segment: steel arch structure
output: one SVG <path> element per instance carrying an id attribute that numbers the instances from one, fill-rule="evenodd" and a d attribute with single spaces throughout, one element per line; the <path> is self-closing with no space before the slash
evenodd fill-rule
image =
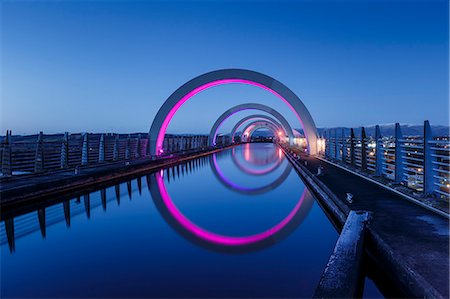
<path id="1" fill-rule="evenodd" d="M 256 121 L 251 122 L 247 125 L 246 125 L 242 131 L 241 140 L 243 140 L 244 135 L 248 130 L 248 136 L 244 137 L 250 138 L 253 133 L 257 130 L 261 128 L 266 128 L 270 130 L 275 134 L 275 138 L 279 137 L 278 136 L 278 127 L 271 123 L 266 121 L 254 120 Z"/>
<path id="2" fill-rule="evenodd" d="M 288 135 L 289 142 L 292 146 L 294 138 L 294 133 L 289 123 L 279 112 L 272 108 L 268 106 L 262 104 L 256 103 L 247 103 L 243 104 L 237 105 L 229 109 L 222 114 L 216 121 L 211 129 L 208 140 L 208 144 L 211 146 L 214 146 L 219 127 L 227 118 L 236 113 L 245 110 L 257 110 L 265 112 L 271 115 L 277 119 L 286 130 Z"/>
<path id="3" fill-rule="evenodd" d="M 270 121 L 278 126 L 279 128 L 280 129 L 284 131 L 287 136 L 286 129 L 274 119 L 272 117 L 261 114 L 254 114 L 243 118 L 239 121 L 236 124 L 231 131 L 231 139 L 232 143 L 234 143 L 234 139 L 236 132 L 245 122 L 249 120 L 264 119 L 268 121 Z"/>
<path id="4" fill-rule="evenodd" d="M 223 69 L 206 73 L 194 78 L 181 86 L 173 93 L 169 97 L 160 108 L 154 119 L 149 132 L 149 151 L 152 156 L 157 156 L 163 154 L 163 142 L 167 128 L 172 118 L 178 109 L 188 100 L 200 92 L 212 87 L 226 84 L 237 83 L 251 85 L 267 90 L 286 103 L 296 116 L 302 125 L 308 142 L 309 154 L 316 154 L 317 150 L 317 143 L 318 135 L 316 126 L 308 110 L 301 100 L 285 85 L 273 78 L 264 74 L 250 70 L 240 69 Z"/>

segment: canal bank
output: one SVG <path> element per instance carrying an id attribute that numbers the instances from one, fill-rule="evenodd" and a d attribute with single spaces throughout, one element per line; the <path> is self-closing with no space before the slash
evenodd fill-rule
<path id="1" fill-rule="evenodd" d="M 35 174 L 6 177 L 2 177 L 0 181 L 0 203 L 2 207 L 2 213 L 10 208 L 32 203 L 37 203 L 48 198 L 62 197 L 66 198 L 71 196 L 82 190 L 92 190 L 115 182 L 124 179 L 130 179 L 148 172 L 156 171 L 162 168 L 168 167 L 194 159 L 212 154 L 237 145 L 239 144 L 234 144 L 229 146 L 217 148 L 209 148 L 196 151 L 188 151 L 182 154 L 168 156 L 154 160 L 148 159 L 144 159 L 112 163 L 98 164 L 94 166 L 86 166 L 68 170 L 54 171 L 39 174 Z"/>
<path id="2" fill-rule="evenodd" d="M 366 246 L 366 254 L 374 260 L 394 286 L 398 287 L 402 293 L 409 297 L 436 298 L 449 298 L 449 292 L 448 278 L 449 274 L 449 242 L 448 219 L 406 200 L 402 197 L 364 179 L 316 158 L 302 154 L 297 150 L 286 146 L 285 153 L 308 185 L 319 199 L 332 209 L 328 211 L 337 222 L 343 225 L 342 219 L 348 215 L 349 210 L 364 210 L 372 212 L 373 218 L 369 225 Z"/>

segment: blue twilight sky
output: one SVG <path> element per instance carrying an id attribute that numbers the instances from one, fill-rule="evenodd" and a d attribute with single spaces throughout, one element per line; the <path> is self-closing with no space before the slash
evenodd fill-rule
<path id="1" fill-rule="evenodd" d="M 356 126 L 397 122 L 419 124 L 428 119 L 434 124 L 448 124 L 449 10 L 447 0 L 405 1 L 142 1 L 5 1 L 1 1 L 1 84 L 1 130 L 12 129 L 15 134 L 35 133 L 41 130 L 47 133 L 61 132 L 100 131 L 126 132 L 147 131 L 156 112 L 168 96 L 182 84 L 200 74 L 220 68 L 244 68 L 259 71 L 278 79 L 294 91 L 309 109 L 318 127 Z M 299 127 L 299 123 L 285 106 L 272 95 L 255 87 L 232 85 L 208 90 L 194 97 L 179 110 L 169 128 L 170 133 L 208 132 L 216 118 L 225 110 L 240 103 L 259 102 L 272 106 L 284 114 L 294 127 Z M 226 123 L 222 129 L 230 129 L 237 116 Z M 244 111 L 239 117 L 250 114 Z"/>

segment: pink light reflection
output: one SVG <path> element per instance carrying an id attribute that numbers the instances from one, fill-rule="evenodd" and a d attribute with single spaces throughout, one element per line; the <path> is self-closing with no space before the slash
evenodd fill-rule
<path id="1" fill-rule="evenodd" d="M 251 156 L 250 149 L 250 145 L 251 144 L 247 143 L 244 148 L 243 151 L 244 149 L 244 157 L 246 161 L 250 161 L 251 157 L 249 156 Z"/>
<path id="2" fill-rule="evenodd" d="M 182 214 L 173 203 L 166 189 L 163 178 L 159 173 L 155 173 L 158 188 L 160 192 L 162 199 L 168 210 L 177 221 L 186 229 L 198 237 L 213 243 L 230 246 L 235 246 L 248 245 L 265 239 L 270 237 L 279 231 L 291 221 L 300 208 L 305 197 L 307 189 L 305 188 L 299 201 L 291 212 L 281 222 L 269 229 L 261 233 L 253 235 L 241 237 L 226 236 L 213 233 L 202 228 L 193 223 Z"/>
<path id="3" fill-rule="evenodd" d="M 163 146 L 164 137 L 168 126 L 171 120 L 178 109 L 188 100 L 195 95 L 209 88 L 220 85 L 226 84 L 237 83 L 251 85 L 259 87 L 266 90 L 270 92 L 285 102 L 288 106 L 294 113 L 300 122 L 303 128 L 303 123 L 300 117 L 290 103 L 284 98 L 274 90 L 259 83 L 252 81 L 244 79 L 222 79 L 220 80 L 212 81 L 194 89 L 181 98 L 179 102 L 174 105 L 167 115 L 163 122 L 156 141 L 156 152 L 159 156 L 159 151 Z"/>

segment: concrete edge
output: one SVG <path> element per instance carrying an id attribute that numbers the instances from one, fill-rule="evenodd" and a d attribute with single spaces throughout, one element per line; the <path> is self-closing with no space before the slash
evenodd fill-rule
<path id="1" fill-rule="evenodd" d="M 444 212 L 440 210 L 433 207 L 429 206 L 422 202 L 404 193 L 394 189 L 368 177 L 367 177 L 347 168 L 336 163 L 327 160 L 317 156 L 315 156 L 315 158 L 347 171 L 362 178 L 378 185 L 384 188 L 401 196 L 405 199 L 412 202 L 437 214 L 448 219 L 450 219 L 450 214 Z"/>
<path id="2" fill-rule="evenodd" d="M 372 229 L 370 223 L 367 227 L 368 237 L 368 245 L 365 251 L 369 251 L 381 265 L 381 267 L 385 269 L 385 272 L 392 275 L 391 280 L 401 283 L 401 289 L 405 292 L 413 294 L 413 297 L 420 298 L 447 298 L 441 294 L 420 275 L 414 272 L 406 262 L 402 262 L 402 257 L 395 253 L 393 249 L 383 240 L 379 234 Z M 332 201 L 320 187 L 318 184 L 312 183 L 309 182 L 313 181 L 308 175 L 312 176 L 316 179 L 313 174 L 302 171 L 298 162 L 294 160 L 286 150 L 281 147 L 289 160 L 307 184 L 318 197 L 319 201 L 325 202 L 326 208 L 328 208 L 331 215 L 340 219 L 345 219 L 340 223 L 343 227 L 346 218 L 344 214 Z M 321 197 L 325 194 L 325 198 Z M 397 274 L 392 274 L 394 271 Z"/>
<path id="3" fill-rule="evenodd" d="M 330 215 L 334 218 L 339 222 L 340 227 L 343 227 L 347 217 L 347 213 L 340 208 L 334 201 L 325 191 L 314 179 L 317 179 L 313 175 L 305 172 L 301 165 L 298 164 L 284 148 L 280 146 L 284 153 L 287 158 L 294 168 L 306 185 L 307 185 L 320 201 L 325 206 L 327 210 L 331 212 Z"/>
<path id="4" fill-rule="evenodd" d="M 367 225 L 371 218 L 371 212 L 365 211 L 360 211 L 352 210 L 349 214 L 339 237 L 327 263 L 315 292 L 312 298 L 358 298 L 362 287 L 363 281 L 361 280 L 365 247 L 365 234 Z"/>

